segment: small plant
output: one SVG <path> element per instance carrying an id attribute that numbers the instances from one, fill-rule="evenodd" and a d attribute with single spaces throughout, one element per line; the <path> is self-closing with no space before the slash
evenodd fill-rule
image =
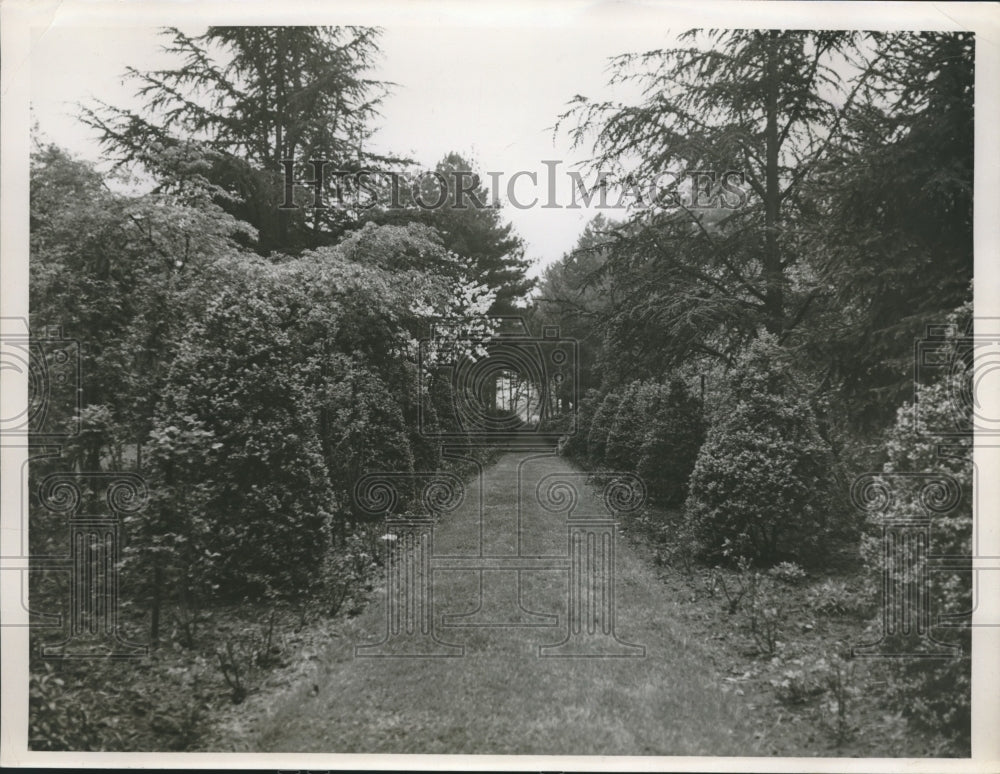
<path id="1" fill-rule="evenodd" d="M 217 650 L 216 654 L 224 680 L 230 691 L 230 698 L 234 704 L 241 704 L 246 697 L 247 693 L 246 681 L 248 673 L 252 666 L 252 662 L 244 651 L 230 639 L 226 643 L 223 650 Z"/>
<path id="2" fill-rule="evenodd" d="M 806 572 L 796 563 L 784 561 L 777 564 L 768 570 L 768 575 L 776 580 L 792 585 L 796 585 L 802 582 L 807 576 Z"/>
<path id="3" fill-rule="evenodd" d="M 807 594 L 808 604 L 811 610 L 820 615 L 843 617 L 853 617 L 863 619 L 872 615 L 874 606 L 870 593 L 866 594 L 856 591 L 843 581 L 833 580 L 826 580 L 810 589 Z"/>
<path id="4" fill-rule="evenodd" d="M 154 708 L 151 712 L 150 728 L 164 738 L 164 745 L 172 751 L 184 751 L 196 748 L 205 729 L 204 719 L 208 706 L 206 678 L 208 665 L 202 655 L 184 665 L 167 668 L 159 682 L 162 694 L 152 699 Z"/>
<path id="5" fill-rule="evenodd" d="M 172 611 L 172 617 L 176 632 L 179 636 L 179 640 L 182 646 L 188 649 L 195 648 L 198 628 L 205 622 L 205 618 L 195 605 L 191 603 L 189 595 L 185 594 L 178 605 Z"/>
<path id="6" fill-rule="evenodd" d="M 729 615 L 733 615 L 738 611 L 742 598 L 748 591 L 741 574 L 735 577 L 735 586 L 731 592 L 729 586 L 726 582 L 725 576 L 717 569 L 712 575 L 712 588 L 721 588 L 727 601 L 727 610 Z M 714 596 L 714 593 L 709 595 Z"/>
<path id="7" fill-rule="evenodd" d="M 804 668 L 801 664 L 801 659 L 793 661 L 794 667 L 783 671 L 779 678 L 772 679 L 770 683 L 776 690 L 777 696 L 782 702 L 792 705 L 800 705 L 825 691 L 824 676 L 816 670 Z"/>
<path id="8" fill-rule="evenodd" d="M 69 688 L 50 663 L 44 663 L 41 671 L 32 671 L 29 684 L 29 748 L 33 750 L 63 751 L 68 750 L 101 750 L 102 724 L 96 720 L 83 692 Z"/>
<path id="9" fill-rule="evenodd" d="M 776 651 L 779 643 L 778 638 L 784 613 L 775 597 L 771 579 L 756 571 L 750 570 L 747 560 L 740 560 L 740 574 L 747 598 L 743 611 L 755 644 L 760 652 L 767 655 L 773 655 Z"/>
<path id="10" fill-rule="evenodd" d="M 272 610 L 262 634 L 258 637 L 254 635 L 253 661 L 255 666 L 265 669 L 278 665 L 281 648 L 274 643 L 276 612 Z"/>
<path id="11" fill-rule="evenodd" d="M 843 744 L 849 737 L 852 729 L 849 720 L 849 712 L 852 701 L 859 692 L 853 681 L 855 665 L 838 657 L 832 657 L 825 675 L 825 686 L 828 690 L 830 695 L 827 707 L 833 719 L 833 727 L 836 740 L 838 744 Z"/>
<path id="12" fill-rule="evenodd" d="M 250 679 L 258 669 L 268 669 L 278 664 L 281 650 L 274 641 L 276 613 L 272 611 L 266 624 L 260 629 L 245 630 L 229 637 L 226 641 L 224 648 L 215 652 L 224 681 L 230 690 L 231 701 L 237 705 L 247 697 Z"/>
<path id="13" fill-rule="evenodd" d="M 700 576 L 703 587 L 710 600 L 716 598 L 716 593 L 720 585 L 720 577 L 715 573 L 705 573 Z"/>

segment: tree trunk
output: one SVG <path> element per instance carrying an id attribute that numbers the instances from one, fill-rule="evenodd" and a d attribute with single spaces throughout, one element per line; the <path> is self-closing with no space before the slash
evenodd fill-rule
<path id="1" fill-rule="evenodd" d="M 779 336 L 783 329 L 783 276 L 778 238 L 780 210 L 778 109 L 777 37 L 780 33 L 772 30 L 765 33 L 768 37 L 765 71 L 766 109 L 765 144 L 765 251 L 763 259 L 765 286 L 765 306 L 766 326 L 769 332 Z"/>
<path id="2" fill-rule="evenodd" d="M 151 624 L 150 635 L 151 645 L 154 650 L 158 647 L 159 643 L 160 621 L 161 616 L 162 598 L 163 576 L 162 569 L 158 563 L 154 567 L 153 590 L 153 594 L 151 614 Z"/>

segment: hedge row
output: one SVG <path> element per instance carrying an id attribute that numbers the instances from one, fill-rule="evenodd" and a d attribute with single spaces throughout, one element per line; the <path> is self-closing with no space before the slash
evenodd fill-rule
<path id="1" fill-rule="evenodd" d="M 815 559 L 824 539 L 838 526 L 838 512 L 832 453 L 820 435 L 816 415 L 797 385 L 782 348 L 766 333 L 747 348 L 729 373 L 718 405 L 706 409 L 682 379 L 674 377 L 661 382 L 635 381 L 602 394 L 590 392 L 580 405 L 580 434 L 565 444 L 565 451 L 590 467 L 636 472 L 645 482 L 650 503 L 661 508 L 684 508 L 685 523 L 704 558 L 735 560 L 742 557 L 765 562 Z"/>

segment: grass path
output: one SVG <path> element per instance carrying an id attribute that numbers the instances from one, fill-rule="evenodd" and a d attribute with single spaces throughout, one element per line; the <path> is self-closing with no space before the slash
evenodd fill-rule
<path id="1" fill-rule="evenodd" d="M 681 622 L 664 587 L 625 540 L 617 540 L 615 572 L 618 638 L 645 647 L 643 658 L 539 658 L 539 645 L 557 643 L 566 635 L 568 571 L 558 569 L 521 571 L 521 605 L 536 616 L 518 612 L 522 623 L 551 623 L 555 615 L 558 626 L 442 627 L 442 618 L 479 610 L 481 622 L 503 623 L 514 606 L 501 604 L 516 598 L 515 572 L 483 572 L 473 569 L 438 569 L 433 573 L 434 627 L 439 639 L 465 648 L 459 658 L 355 658 L 354 646 L 380 641 L 387 626 L 383 596 L 333 641 L 317 677 L 290 691 L 256 734 L 259 751 L 390 753 L 599 754 L 753 755 L 757 749 L 748 709 L 739 698 L 721 691 L 722 679 L 707 650 Z M 481 481 L 468 484 L 463 506 L 441 518 L 435 529 L 435 556 L 507 555 L 516 553 L 519 533 L 522 555 L 565 556 L 568 548 L 565 515 L 543 511 L 536 503 L 535 486 L 547 474 L 571 474 L 574 468 L 562 458 L 509 452 L 485 471 Z M 599 518 L 607 513 L 592 489 L 584 486 L 574 515 Z M 522 525 L 518 532 L 518 491 Z"/>

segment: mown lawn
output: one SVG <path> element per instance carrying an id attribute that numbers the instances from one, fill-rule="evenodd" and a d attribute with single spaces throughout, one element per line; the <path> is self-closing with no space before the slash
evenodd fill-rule
<path id="1" fill-rule="evenodd" d="M 742 698 L 724 690 L 724 675 L 703 642 L 692 636 L 650 564 L 623 540 L 617 542 L 617 633 L 622 640 L 645 646 L 644 658 L 538 658 L 538 645 L 561 641 L 565 631 L 567 572 L 554 570 L 522 572 L 522 606 L 531 612 L 558 616 L 558 627 L 440 627 L 441 617 L 475 611 L 480 596 L 479 573 L 474 570 L 441 570 L 434 573 L 435 617 L 439 639 L 465 647 L 462 658 L 355 658 L 354 645 L 380 640 L 386 615 L 381 600 L 352 622 L 331 645 L 319 677 L 292 690 L 259 729 L 257 744 L 261 751 L 407 753 L 752 755 L 761 752 L 752 712 Z M 519 462 L 529 455 L 510 452 L 485 472 L 481 531 L 478 486 L 470 484 L 464 506 L 441 519 L 436 530 L 436 555 L 506 554 L 516 551 Z M 525 461 L 522 467 L 522 553 L 555 555 L 566 550 L 565 518 L 534 507 L 535 483 L 544 475 L 573 470 L 565 459 L 545 456 Z M 512 574 L 486 573 L 487 594 L 513 589 Z M 605 513 L 599 500 L 582 495 L 575 515 L 600 517 Z"/>

